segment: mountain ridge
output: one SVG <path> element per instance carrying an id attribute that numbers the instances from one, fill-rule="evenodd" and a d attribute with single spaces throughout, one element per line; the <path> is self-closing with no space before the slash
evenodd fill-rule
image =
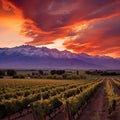
<path id="1" fill-rule="evenodd" d="M 120 59 L 118 58 L 114 58 L 107 56 L 91 56 L 87 54 L 83 53 L 77 54 L 66 50 L 62 51 L 60 51 L 56 49 L 50 49 L 46 47 L 41 47 L 41 48 L 28 45 L 21 45 L 23 46 L 19 46 L 11 48 L 0 48 L 0 64 L 1 68 L 16 68 L 14 69 L 23 68 L 34 69 L 47 68 L 51 68 L 66 69 L 64 68 L 71 69 L 120 69 Z"/>

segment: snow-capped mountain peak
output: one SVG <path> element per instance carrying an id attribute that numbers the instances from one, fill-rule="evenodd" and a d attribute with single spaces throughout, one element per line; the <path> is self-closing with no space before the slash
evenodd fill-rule
<path id="1" fill-rule="evenodd" d="M 78 68 L 85 69 L 90 68 L 90 69 L 94 68 L 101 69 L 120 69 L 120 59 L 115 59 L 110 57 L 104 56 L 91 56 L 84 53 L 76 54 L 66 50 L 62 51 L 60 51 L 56 49 L 51 49 L 44 47 L 37 47 L 26 45 L 22 45 L 24 46 L 19 46 L 11 48 L 0 48 L 0 66 L 3 68 L 12 68 L 10 67 L 19 68 L 25 67 L 30 68 L 51 68 Z"/>

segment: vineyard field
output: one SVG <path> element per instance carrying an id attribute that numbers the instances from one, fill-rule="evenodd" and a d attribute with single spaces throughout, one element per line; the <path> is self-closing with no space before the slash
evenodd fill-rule
<path id="1" fill-rule="evenodd" d="M 101 119 L 108 120 L 119 120 L 120 114 L 120 105 L 119 107 L 120 99 L 120 78 L 118 77 L 104 77 L 98 78 L 100 77 L 96 78 L 80 80 L 47 80 L 41 79 L 43 80 L 37 79 L 1 79 L 0 82 L 0 120 L 88 120 L 86 119 L 93 120 L 103 120 Z"/>

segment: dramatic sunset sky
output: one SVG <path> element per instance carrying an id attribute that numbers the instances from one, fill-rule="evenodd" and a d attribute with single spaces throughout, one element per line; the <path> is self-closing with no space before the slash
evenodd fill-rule
<path id="1" fill-rule="evenodd" d="M 68 50 L 77 53 L 86 53 L 92 55 L 106 55 L 114 57 L 120 57 L 120 0 L 0 0 L 0 47 L 13 47 L 25 44 L 36 46 L 40 47 L 45 46 L 49 48 L 56 48 L 60 50 Z"/>

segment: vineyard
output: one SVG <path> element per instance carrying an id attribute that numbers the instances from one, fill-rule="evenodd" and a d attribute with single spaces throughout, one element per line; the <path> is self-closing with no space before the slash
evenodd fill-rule
<path id="1" fill-rule="evenodd" d="M 105 77 L 107 78 L 98 78 L 82 80 L 52 80 L 22 79 L 1 79 L 0 82 L 0 120 L 88 120 L 103 120 L 101 119 L 107 120 L 111 119 L 115 120 L 119 120 L 120 114 L 119 98 L 120 96 L 120 79 L 111 77 L 111 78 Z"/>

